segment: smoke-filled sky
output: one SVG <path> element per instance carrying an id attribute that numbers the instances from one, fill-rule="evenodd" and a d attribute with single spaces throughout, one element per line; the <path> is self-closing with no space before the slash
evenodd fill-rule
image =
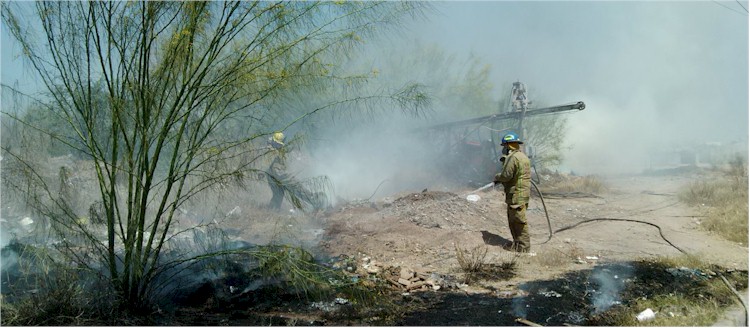
<path id="1" fill-rule="evenodd" d="M 746 153 L 748 134 L 748 24 L 747 1 L 636 2 L 500 1 L 430 2 L 435 9 L 371 44 L 382 49 L 392 47 L 391 56 L 409 56 L 399 50 L 416 43 L 434 46 L 459 59 L 472 56 L 490 65 L 489 78 L 498 101 L 509 92 L 510 84 L 515 81 L 523 81 L 529 90 L 529 97 L 551 105 L 582 101 L 588 106 L 584 111 L 567 114 L 569 127 L 565 143 L 568 147 L 561 169 L 583 174 L 638 172 L 652 164 L 653 155 L 685 147 L 697 148 L 704 142 L 739 143 Z M 2 83 L 12 85 L 16 80 L 23 91 L 33 87 L 34 81 L 28 78 L 31 70 L 16 59 L 19 51 L 2 28 Z M 387 171 L 382 165 L 354 160 L 349 166 L 354 176 L 342 176 L 333 183 L 362 179 L 361 172 L 375 172 L 367 164 L 378 166 L 378 171 Z M 365 197 L 390 174 L 384 173 L 369 179 L 358 196 Z M 334 172 L 315 172 L 332 176 L 349 170 L 338 169 Z M 374 151 L 379 148 L 373 144 L 366 146 Z"/>
<path id="2" fill-rule="evenodd" d="M 741 142 L 746 147 L 748 132 L 748 26 L 747 1 L 647 2 L 546 2 L 434 2 L 438 13 L 427 21 L 409 25 L 404 38 L 438 44 L 448 51 L 461 55 L 472 53 L 491 65 L 491 79 L 499 96 L 508 92 L 511 81 L 520 80 L 528 86 L 530 99 L 539 98 L 550 104 L 561 104 L 581 100 L 587 104 L 587 110 L 568 115 L 569 129 L 567 144 L 571 146 L 563 166 L 586 173 L 600 173 L 641 170 L 648 160 L 648 153 L 678 147 L 692 147 L 704 142 Z"/>

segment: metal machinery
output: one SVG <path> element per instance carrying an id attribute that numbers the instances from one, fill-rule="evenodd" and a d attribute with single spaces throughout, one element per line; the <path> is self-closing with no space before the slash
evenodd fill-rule
<path id="1" fill-rule="evenodd" d="M 444 156 L 440 167 L 442 171 L 471 186 L 481 186 L 492 180 L 495 174 L 501 170 L 502 165 L 498 160 L 500 156 L 501 148 L 499 140 L 501 134 L 512 130 L 517 132 L 522 140 L 526 141 L 524 118 L 531 116 L 559 113 L 568 111 L 585 109 L 585 104 L 581 101 L 573 103 L 536 109 L 530 108 L 531 102 L 528 97 L 526 86 L 520 82 L 514 82 L 512 86 L 509 101 L 504 113 L 494 114 L 465 120 L 443 123 L 425 128 L 431 134 L 431 139 L 439 141 L 444 148 L 439 150 Z M 525 151 L 533 161 L 534 153 L 534 146 L 527 143 L 525 147 Z M 498 123 L 503 122 L 516 122 L 515 126 L 509 127 L 498 127 Z"/>

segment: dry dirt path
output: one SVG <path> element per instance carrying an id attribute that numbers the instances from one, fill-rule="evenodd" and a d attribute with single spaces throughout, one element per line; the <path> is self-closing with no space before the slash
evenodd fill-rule
<path id="1" fill-rule="evenodd" d="M 667 240 L 684 251 L 702 257 L 705 261 L 731 269 L 748 271 L 748 248 L 725 240 L 702 229 L 699 211 L 679 202 L 676 194 L 691 181 L 689 176 L 636 176 L 605 179 L 609 189 L 601 194 L 575 198 L 570 195 L 548 194 L 546 200 L 553 231 L 559 231 L 548 241 L 548 228 L 541 200 L 537 197 L 532 198 L 528 212 L 534 255 L 519 255 L 501 249 L 510 237 L 506 219 L 503 192 L 495 190 L 479 193 L 480 200 L 472 203 L 465 198 L 471 190 L 451 190 L 429 185 L 425 191 L 405 192 L 371 201 L 351 202 L 312 218 L 298 212 L 270 213 L 258 211 L 248 218 L 229 220 L 224 230 L 234 238 L 259 243 L 291 243 L 309 249 L 322 260 L 329 263 L 347 263 L 342 267 L 359 277 L 366 276 L 364 263 L 387 271 L 383 276 L 395 281 L 407 269 L 417 271 L 415 279 L 425 274 L 425 281 L 446 278 L 437 286 L 450 288 L 450 292 L 402 293 L 403 301 L 423 304 L 424 308 L 408 314 L 398 324 L 410 326 L 511 326 L 520 317 L 549 325 L 584 324 L 593 310 L 618 304 L 609 296 L 621 294 L 604 288 L 605 282 L 597 282 L 602 274 L 621 287 L 637 273 L 628 262 L 656 257 L 681 255 L 680 251 L 661 237 L 658 228 L 644 223 L 614 221 L 580 222 L 600 218 L 644 221 L 658 226 Z M 486 251 L 484 262 L 491 267 L 484 276 L 468 284 L 459 283 L 465 277 L 457 259 L 457 247 L 469 255 Z M 648 281 L 660 282 L 675 280 L 663 268 L 652 271 L 639 271 L 639 283 L 648 287 Z M 411 291 L 399 281 L 391 282 L 399 292 Z M 501 264 L 515 263 L 511 271 Z M 429 290 L 434 284 L 418 286 Z"/>
<path id="2" fill-rule="evenodd" d="M 347 205 L 324 219 L 325 233 L 320 244 L 320 251 L 332 255 L 367 256 L 385 266 L 406 267 L 447 274 L 461 274 L 456 257 L 456 244 L 466 250 L 487 247 L 487 263 L 503 263 L 514 256 L 500 246 L 510 238 L 507 226 L 502 192 L 494 190 L 478 194 L 482 197 L 477 203 L 468 202 L 462 194 L 469 191 L 431 191 L 404 193 L 359 206 Z M 554 231 L 592 218 L 610 218 L 636 220 L 652 223 L 661 227 L 663 234 L 671 243 L 689 253 L 702 256 L 706 261 L 729 268 L 748 270 L 748 248 L 727 241 L 700 228 L 700 217 L 697 211 L 679 202 L 676 195 L 681 187 L 690 182 L 689 177 L 673 176 L 636 176 L 606 179 L 609 190 L 598 197 L 576 198 L 545 198 Z M 518 258 L 516 276 L 508 280 L 496 282 L 491 288 L 506 289 L 524 281 L 550 278 L 568 271 L 589 268 L 598 263 L 663 256 L 680 255 L 679 251 L 664 240 L 654 226 L 639 223 L 606 221 L 585 223 L 574 228 L 556 233 L 547 243 L 548 229 L 542 204 L 538 198 L 532 198 L 527 216 L 531 229 L 533 249 L 537 256 L 523 256 Z"/>

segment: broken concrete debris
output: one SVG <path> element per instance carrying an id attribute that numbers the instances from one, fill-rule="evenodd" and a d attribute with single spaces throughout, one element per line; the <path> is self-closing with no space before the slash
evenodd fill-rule
<path id="1" fill-rule="evenodd" d="M 409 291 L 421 290 L 423 291 L 431 289 L 434 290 L 439 290 L 442 286 L 434 280 L 430 278 L 434 276 L 428 272 L 418 271 L 413 270 L 408 268 L 400 268 L 399 273 L 399 277 L 397 281 L 403 288 Z"/>
<path id="2" fill-rule="evenodd" d="M 432 290 L 437 291 L 443 289 L 460 289 L 462 286 L 455 277 L 439 274 L 420 268 L 412 268 L 397 266 L 386 266 L 369 256 L 360 253 L 359 256 L 351 256 L 342 254 L 337 257 L 332 258 L 327 262 L 327 266 L 345 273 L 356 283 L 361 280 L 367 280 L 374 281 L 381 280 L 388 284 L 393 288 L 407 292 Z"/>

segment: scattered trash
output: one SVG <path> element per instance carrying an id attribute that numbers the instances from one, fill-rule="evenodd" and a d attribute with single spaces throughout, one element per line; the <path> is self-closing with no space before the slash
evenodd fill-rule
<path id="1" fill-rule="evenodd" d="M 559 298 L 563 296 L 557 292 L 552 290 L 553 291 L 548 291 L 540 292 L 539 294 L 544 296 L 547 297 L 555 297 Z"/>
<path id="2" fill-rule="evenodd" d="M 599 260 L 599 257 L 595 256 L 586 256 L 585 258 L 588 260 Z"/>
<path id="3" fill-rule="evenodd" d="M 675 277 L 685 277 L 698 279 L 703 280 L 708 280 L 708 275 L 699 270 L 695 269 L 691 269 L 686 267 L 681 267 L 677 268 L 669 268 L 665 270 Z"/>
<path id="4" fill-rule="evenodd" d="M 482 198 L 479 195 L 471 194 L 466 197 L 467 201 L 473 202 L 477 202 Z"/>
<path id="5" fill-rule="evenodd" d="M 647 309 L 638 314 L 636 317 L 639 322 L 649 321 L 655 319 L 655 314 L 653 310 L 649 308 L 647 308 Z"/>
<path id="6" fill-rule="evenodd" d="M 33 224 L 35 222 L 29 217 L 24 217 L 21 221 L 20 219 L 20 224 L 26 226 Z"/>
<path id="7" fill-rule="evenodd" d="M 337 297 L 334 301 L 335 304 L 344 305 L 344 304 L 348 304 L 350 302 L 347 299 L 343 298 Z"/>

